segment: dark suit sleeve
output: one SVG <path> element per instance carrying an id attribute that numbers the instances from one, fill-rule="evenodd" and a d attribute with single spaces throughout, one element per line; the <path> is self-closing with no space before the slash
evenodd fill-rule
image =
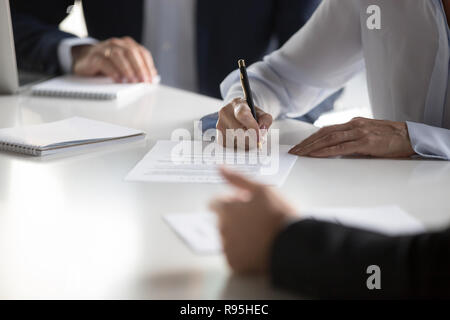
<path id="1" fill-rule="evenodd" d="M 271 275 L 274 285 L 310 297 L 333 298 L 450 298 L 450 229 L 445 231 L 411 236 L 391 237 L 329 223 L 310 220 L 305 220 L 290 225 L 278 235 L 273 248 L 271 260 Z M 366 283 L 369 275 L 366 268 L 371 265 L 380 266 L 381 276 L 381 290 L 369 290 Z"/>
<path id="2" fill-rule="evenodd" d="M 58 46 L 61 40 L 76 36 L 60 31 L 58 27 L 60 22 L 67 16 L 66 12 L 68 5 L 73 4 L 73 1 L 53 0 L 36 1 L 20 0 L 11 0 L 10 3 L 17 60 L 19 68 L 31 71 L 42 72 L 50 74 L 60 73 L 60 67 L 57 52 Z"/>
<path id="3" fill-rule="evenodd" d="M 278 46 L 280 47 L 300 29 L 304 26 L 321 2 L 321 0 L 273 0 L 275 8 L 274 13 L 274 34 L 278 42 Z"/>

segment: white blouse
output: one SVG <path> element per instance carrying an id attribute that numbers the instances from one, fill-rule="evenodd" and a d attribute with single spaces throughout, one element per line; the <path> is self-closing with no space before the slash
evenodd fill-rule
<path id="1" fill-rule="evenodd" d="M 447 20 L 440 0 L 324 0 L 308 23 L 299 31 L 280 49 L 250 67 L 248 71 L 256 104 L 275 117 L 295 117 L 305 114 L 331 94 L 343 87 L 349 79 L 364 68 L 367 72 L 367 78 L 372 110 L 375 118 L 397 121 L 406 121 L 414 151 L 424 156 L 450 160 L 450 99 L 446 99 L 449 91 L 449 41 Z M 236 70 L 226 78 L 221 85 L 222 94 L 226 102 L 242 94 Z M 366 12 L 370 5 L 377 5 L 381 10 L 381 29 L 368 29 L 367 21 L 371 14 Z"/>

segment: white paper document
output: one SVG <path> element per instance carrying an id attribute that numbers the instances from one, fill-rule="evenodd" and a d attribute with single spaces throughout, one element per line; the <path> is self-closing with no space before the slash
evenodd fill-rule
<path id="1" fill-rule="evenodd" d="M 397 206 L 381 206 L 369 208 L 327 208 L 312 210 L 303 213 L 303 217 L 322 221 L 326 221 L 357 228 L 368 230 L 393 236 L 404 234 L 412 234 L 424 232 L 425 228 L 421 222 Z"/>
<path id="2" fill-rule="evenodd" d="M 420 233 L 425 231 L 423 224 L 397 206 L 380 206 L 382 207 L 364 208 L 350 208 L 320 209 L 314 210 L 304 213 L 302 217 L 312 219 L 331 222 L 393 236 Z M 217 254 L 223 251 L 217 226 L 217 219 L 215 214 L 211 213 L 188 213 L 186 214 L 171 214 L 164 216 L 164 219 L 176 233 L 195 253 L 202 254 Z"/>
<path id="3" fill-rule="evenodd" d="M 269 150 L 254 150 L 250 151 L 227 149 L 215 143 L 207 143 L 199 141 L 158 141 L 151 151 L 131 170 L 125 179 L 128 181 L 204 183 L 223 183 L 223 179 L 217 170 L 219 165 L 225 165 L 233 170 L 265 184 L 279 186 L 283 184 L 298 157 L 288 153 L 291 147 L 285 145 L 275 146 Z"/>
<path id="4" fill-rule="evenodd" d="M 164 219 L 175 232 L 195 253 L 202 254 L 213 254 L 220 253 L 222 250 L 221 241 L 217 226 L 217 219 L 215 214 L 211 213 L 199 213 L 197 214 L 173 214 L 165 215 Z"/>

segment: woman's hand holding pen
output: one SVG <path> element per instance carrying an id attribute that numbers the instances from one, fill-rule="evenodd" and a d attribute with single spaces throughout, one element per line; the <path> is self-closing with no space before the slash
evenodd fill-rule
<path id="1" fill-rule="evenodd" d="M 219 118 L 216 127 L 218 131 L 223 137 L 222 142 L 224 146 L 232 147 L 226 144 L 227 139 L 226 138 L 227 130 L 232 130 L 231 133 L 235 130 L 242 129 L 245 131 L 250 130 L 254 130 L 256 133 L 257 142 L 263 142 L 265 135 L 272 124 L 272 117 L 270 114 L 266 113 L 259 108 L 255 107 L 255 110 L 258 118 L 258 122 L 255 120 L 247 103 L 243 98 L 237 98 L 233 100 L 219 111 Z M 246 146 L 247 150 L 250 146 L 256 146 L 255 141 L 250 141 L 252 135 L 249 135 L 250 139 L 246 139 Z"/>

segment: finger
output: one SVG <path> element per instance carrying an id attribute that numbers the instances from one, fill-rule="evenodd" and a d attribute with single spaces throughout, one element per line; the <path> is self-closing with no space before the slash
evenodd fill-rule
<path id="1" fill-rule="evenodd" d="M 112 79 L 116 82 L 120 82 L 121 80 L 120 72 L 117 69 L 112 62 L 107 59 L 103 58 L 100 58 L 96 64 L 97 65 L 97 69 L 96 74 L 100 73 L 101 74 L 106 76 Z"/>
<path id="2" fill-rule="evenodd" d="M 144 74 L 144 81 L 147 82 L 151 83 L 152 81 L 152 75 L 151 68 L 155 68 L 154 67 L 149 60 L 145 53 L 145 51 L 147 51 L 144 47 L 140 46 L 139 46 L 138 50 L 143 62 L 144 66 L 143 70 Z"/>
<path id="3" fill-rule="evenodd" d="M 295 152 L 294 149 L 297 151 L 312 143 L 318 139 L 332 132 L 349 130 L 353 128 L 353 126 L 351 122 L 346 122 L 348 123 L 337 125 L 336 125 L 325 127 L 313 134 L 309 137 L 293 148 L 292 147 L 291 151 Z"/>
<path id="4" fill-rule="evenodd" d="M 151 73 L 150 69 L 154 64 L 148 65 L 147 58 L 143 52 L 147 50 L 132 38 L 127 36 L 122 38 L 119 44 L 122 48 L 126 49 L 127 57 L 129 58 L 130 64 L 134 71 L 135 75 L 137 75 L 139 81 L 144 82 L 151 82 Z"/>
<path id="5" fill-rule="evenodd" d="M 224 131 L 223 129 L 225 141 L 224 142 L 224 146 L 228 148 L 240 147 L 241 148 L 248 149 L 250 144 L 250 136 L 246 132 L 246 128 L 239 122 L 233 117 L 225 119 L 225 125 L 226 129 Z M 253 141 L 256 142 L 256 137 L 255 135 Z"/>
<path id="6" fill-rule="evenodd" d="M 219 214 L 219 218 L 221 218 L 221 214 L 224 214 L 230 212 L 229 208 L 234 204 L 239 202 L 240 200 L 236 197 L 232 195 L 228 196 L 226 196 L 218 197 L 209 202 L 209 207 L 210 211 L 212 211 L 218 214 Z"/>
<path id="7" fill-rule="evenodd" d="M 158 73 L 154 64 L 154 61 L 151 54 L 150 53 L 147 49 L 141 46 L 140 49 L 140 53 L 144 60 L 146 67 L 146 69 L 148 72 L 149 79 L 147 79 L 151 82 L 153 82 L 153 78 L 157 76 L 159 74 Z"/>
<path id="8" fill-rule="evenodd" d="M 366 145 L 361 138 L 361 140 L 348 142 L 333 146 L 322 149 L 309 154 L 309 156 L 316 157 L 324 158 L 326 157 L 343 156 L 357 154 L 367 154 L 366 149 Z"/>
<path id="9" fill-rule="evenodd" d="M 272 125 L 273 119 L 271 115 L 262 111 L 263 110 L 257 109 L 257 113 L 258 119 L 259 128 L 265 130 L 263 129 L 268 129 Z"/>
<path id="10" fill-rule="evenodd" d="M 139 53 L 141 57 L 146 68 L 146 74 L 148 71 L 148 76 L 151 78 L 155 77 L 159 74 L 158 73 L 154 64 L 154 62 L 153 58 L 148 50 L 144 47 L 138 44 L 133 38 L 129 37 L 126 37 L 122 38 L 126 43 L 133 47 L 137 47 L 139 49 Z M 152 78 L 148 80 L 151 82 Z"/>
<path id="11" fill-rule="evenodd" d="M 310 144 L 302 148 L 298 147 L 291 150 L 290 153 L 300 156 L 305 156 L 313 152 L 329 147 L 341 144 L 345 142 L 354 141 L 362 138 L 363 134 L 359 129 L 353 129 L 355 130 L 339 131 L 333 132 L 320 138 L 316 140 Z"/>
<path id="12" fill-rule="evenodd" d="M 218 142 L 223 145 L 227 147 L 231 147 L 236 146 L 237 138 L 241 137 L 241 133 L 234 131 L 241 129 L 242 131 L 243 138 L 245 138 L 245 149 L 249 144 L 250 140 L 252 136 L 251 132 L 244 132 L 247 128 L 240 122 L 236 119 L 234 110 L 236 103 L 240 100 L 234 100 L 233 102 L 220 109 L 219 114 L 218 120 L 216 125 Z M 257 131 L 255 136 L 257 142 Z"/>
<path id="13" fill-rule="evenodd" d="M 234 108 L 234 115 L 237 121 L 238 121 L 248 130 L 255 130 L 257 136 L 258 142 L 259 140 L 259 126 L 255 118 L 254 118 L 250 109 L 246 103 L 238 103 Z"/>
<path id="14" fill-rule="evenodd" d="M 234 115 L 233 107 L 226 107 L 219 118 L 220 124 L 218 122 L 217 129 L 221 128 L 222 136 L 222 145 L 228 148 L 233 148 L 231 147 L 247 150 L 251 148 L 256 148 L 257 146 L 258 137 L 257 134 L 253 135 L 252 132 L 248 132 L 246 127 L 237 120 Z"/>
<path id="15" fill-rule="evenodd" d="M 224 118 L 223 121 L 227 129 L 246 129 L 246 127 L 234 117 L 234 115 L 232 112 L 231 116 L 227 117 Z"/>
<path id="16" fill-rule="evenodd" d="M 137 82 L 137 79 L 135 74 L 134 73 L 133 69 L 128 61 L 127 57 L 126 57 L 123 49 L 117 46 L 112 49 L 112 50 L 110 59 L 118 70 L 120 71 L 120 75 L 124 78 L 129 82 Z"/>
<path id="17" fill-rule="evenodd" d="M 220 167 L 219 171 L 220 171 L 221 175 L 233 186 L 247 191 L 253 192 L 257 190 L 261 187 L 261 185 L 250 180 L 241 175 L 234 172 L 224 167 Z"/>
<path id="18" fill-rule="evenodd" d="M 145 82 L 146 80 L 146 76 L 148 76 L 150 72 L 147 68 L 143 58 L 140 53 L 140 51 L 137 47 L 128 48 L 125 52 L 129 62 L 139 82 Z"/>
<path id="19" fill-rule="evenodd" d="M 225 203 L 221 198 L 217 198 L 210 201 L 209 206 L 209 210 L 218 214 L 222 212 L 224 212 L 225 207 Z"/>
<path id="20" fill-rule="evenodd" d="M 120 40 L 128 46 L 135 46 L 139 44 L 131 37 L 129 36 L 125 36 L 120 39 Z"/>
<path id="21" fill-rule="evenodd" d="M 216 126 L 218 130 L 219 128 L 223 131 L 228 128 L 230 128 L 228 126 L 232 125 L 231 129 L 232 128 L 243 127 L 243 125 L 238 122 L 235 117 L 234 112 L 234 108 L 232 104 L 228 104 L 220 109 L 218 113 L 218 120 Z"/>
<path id="22" fill-rule="evenodd" d="M 239 149 L 243 149 L 247 150 L 257 148 L 259 141 L 263 138 L 258 136 L 261 134 L 261 130 L 255 131 L 250 131 L 240 122 L 235 118 L 233 112 L 233 116 L 228 118 L 225 120 L 227 129 L 227 141 L 226 146 L 229 147 L 234 147 Z"/>

